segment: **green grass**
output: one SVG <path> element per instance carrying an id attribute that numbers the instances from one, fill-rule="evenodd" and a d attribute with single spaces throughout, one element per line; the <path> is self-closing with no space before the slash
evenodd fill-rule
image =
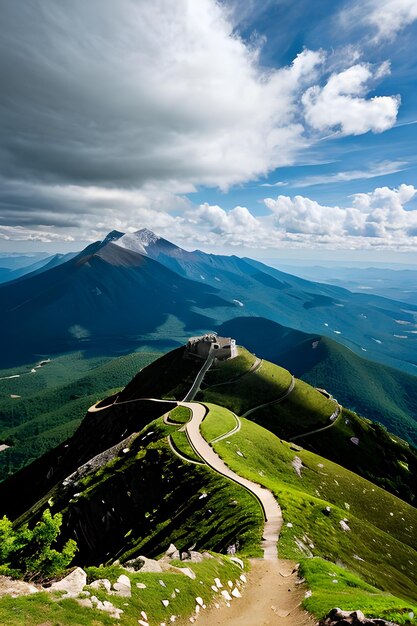
<path id="1" fill-rule="evenodd" d="M 269 432 L 242 418 L 242 429 L 231 438 L 229 443 L 224 440 L 213 445 L 214 449 L 234 471 L 247 478 L 265 486 L 274 492 L 283 510 L 284 522 L 279 545 L 281 557 L 299 559 L 309 550 L 315 556 L 342 563 L 369 584 L 410 600 L 417 598 L 417 578 L 415 566 L 417 562 L 417 510 L 369 482 L 331 462 L 305 450 L 293 451 L 290 444 L 281 441 Z M 292 464 L 297 455 L 304 465 L 299 478 Z M 339 521 L 348 518 L 349 532 L 342 531 Z M 325 515 L 326 505 L 331 507 L 330 516 Z M 303 542 L 305 549 L 298 546 L 295 540 Z M 329 593 L 329 609 L 332 608 L 332 597 Z"/>
<path id="2" fill-rule="evenodd" d="M 171 440 L 175 449 L 181 454 L 187 458 L 198 462 L 202 462 L 201 457 L 195 452 L 188 439 L 185 431 L 177 430 L 171 434 Z"/>
<path id="3" fill-rule="evenodd" d="M 334 606 L 343 607 L 343 610 L 353 611 L 359 608 L 368 617 L 384 618 L 399 624 L 417 624 L 417 619 L 410 618 L 410 611 L 417 617 L 417 603 L 404 604 L 404 600 L 383 592 L 378 589 L 367 584 L 360 578 L 343 568 L 319 558 L 304 559 L 300 565 L 299 575 L 306 579 L 306 584 L 313 594 L 304 600 L 303 606 L 318 618 L 323 618 L 329 611 L 329 587 L 331 587 L 331 594 Z"/>
<path id="4" fill-rule="evenodd" d="M 199 401 L 207 402 L 224 406 L 239 415 L 260 404 L 274 400 L 283 395 L 291 383 L 291 374 L 286 370 L 278 366 L 267 361 L 263 361 L 258 369 L 233 382 L 216 387 L 203 389 L 197 397 Z"/>
<path id="5" fill-rule="evenodd" d="M 139 369 L 147 365 L 158 357 L 158 353 L 134 353 L 114 359 L 104 358 L 84 359 L 81 352 L 56 357 L 33 373 L 23 373 L 31 370 L 30 366 L 0 372 L 0 376 L 9 375 L 14 372 L 22 374 L 20 378 L 0 380 L 0 441 L 12 446 L 0 455 L 0 481 L 31 462 L 72 435 L 84 417 L 88 407 L 102 397 L 122 387 Z M 12 394 L 20 396 L 19 398 L 10 398 Z"/>
<path id="6" fill-rule="evenodd" d="M 280 403 L 259 409 L 250 415 L 250 419 L 263 426 L 278 436 L 288 439 L 292 437 L 330 424 L 329 418 L 336 408 L 335 402 L 331 401 L 311 386 L 296 378 L 294 388 L 290 395 Z"/>
<path id="7" fill-rule="evenodd" d="M 176 406 L 169 414 L 169 420 L 179 424 L 183 424 L 187 423 L 190 419 L 192 414 L 190 408 L 182 406 Z"/>
<path id="8" fill-rule="evenodd" d="M 121 573 L 127 574 L 131 580 L 132 598 L 125 598 L 107 594 L 101 590 L 91 589 L 91 594 L 103 601 L 108 600 L 115 606 L 123 610 L 120 620 L 116 620 L 103 611 L 82 607 L 74 599 L 64 600 L 58 596 L 42 593 L 31 596 L 15 598 L 5 597 L 0 599 L 0 623 L 12 626 L 21 626 L 25 624 L 32 626 L 50 625 L 59 626 L 109 626 L 117 623 L 121 626 L 137 626 L 141 611 L 145 611 L 151 624 L 168 623 L 171 615 L 184 619 L 193 614 L 195 610 L 197 596 L 201 597 L 208 607 L 220 594 L 215 594 L 210 587 L 218 576 L 225 586 L 228 580 L 237 581 L 241 573 L 240 567 L 224 556 L 215 555 L 210 559 L 206 559 L 202 562 L 189 564 L 196 575 L 195 581 L 179 573 L 166 572 L 155 574 L 128 573 L 120 567 L 104 568 L 87 568 L 88 582 L 100 578 L 108 578 L 113 583 Z M 170 605 L 165 608 L 161 602 L 168 598 Z M 146 588 L 138 588 L 137 583 L 145 584 Z M 160 580 L 164 581 L 165 587 L 161 586 Z M 179 593 L 174 590 L 179 589 Z"/>
<path id="9" fill-rule="evenodd" d="M 238 356 L 233 359 L 218 362 L 210 368 L 205 377 L 203 387 L 221 384 L 235 378 L 246 374 L 256 362 L 256 356 L 241 346 L 237 346 Z"/>
<path id="10" fill-rule="evenodd" d="M 209 411 L 209 418 L 204 419 L 201 425 L 201 431 L 205 439 L 209 442 L 231 431 L 237 424 L 237 420 L 233 413 L 226 409 L 217 405 L 207 404 L 206 405 Z"/>

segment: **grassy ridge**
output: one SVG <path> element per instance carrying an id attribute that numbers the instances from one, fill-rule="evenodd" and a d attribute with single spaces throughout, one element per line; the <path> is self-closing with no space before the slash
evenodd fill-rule
<path id="1" fill-rule="evenodd" d="M 296 558 L 311 554 L 342 564 L 358 575 L 367 583 L 412 602 L 417 599 L 417 575 L 410 565 L 417 562 L 417 540 L 415 532 L 417 525 L 417 510 L 390 494 L 343 468 L 310 452 L 292 450 L 291 445 L 279 440 L 269 432 L 246 420 L 242 420 L 242 429 L 230 438 L 230 443 L 222 441 L 213 445 L 214 449 L 234 471 L 269 488 L 275 493 L 283 511 L 284 523 L 279 546 L 281 557 Z M 297 456 L 302 464 L 300 477 L 293 464 Z M 332 596 L 328 589 L 328 609 L 335 605 Z M 339 522 L 345 518 L 350 530 L 344 531 Z M 330 507 L 330 515 L 326 510 L 326 506 Z"/>
<path id="2" fill-rule="evenodd" d="M 232 382 L 203 389 L 197 397 L 197 399 L 214 404 L 225 406 L 239 415 L 260 404 L 274 400 L 283 395 L 291 383 L 291 374 L 286 370 L 278 366 L 267 361 L 262 361 L 259 368 L 251 372 L 247 373 L 247 367 L 242 372 L 247 374 Z M 210 386 L 210 379 L 208 376 L 205 382 Z M 236 368 L 236 375 L 239 370 Z"/>

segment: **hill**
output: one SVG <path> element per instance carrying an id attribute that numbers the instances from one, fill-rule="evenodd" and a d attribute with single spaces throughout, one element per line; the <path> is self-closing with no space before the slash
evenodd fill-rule
<path id="1" fill-rule="evenodd" d="M 359 356 L 341 344 L 323 335 L 302 333 L 265 319 L 241 317 L 227 322 L 218 327 L 219 334 L 238 336 L 243 344 L 250 350 L 284 367 L 309 384 L 326 389 L 345 407 L 373 421 L 381 423 L 394 433 L 416 446 L 417 442 L 417 377 Z"/>
<path id="2" fill-rule="evenodd" d="M 263 524 L 262 510 L 250 490 L 214 471 L 200 454 L 188 430 L 188 422 L 194 420 L 195 403 L 177 408 L 177 403 L 159 398 L 182 394 L 200 368 L 198 364 L 184 358 L 179 348 L 146 367 L 122 391 L 96 404 L 70 439 L 0 485 L 1 510 L 20 523 L 34 523 L 46 507 L 63 514 L 63 539 L 76 538 L 79 548 L 75 563 L 88 567 L 107 564 L 106 574 L 116 559 L 122 563 L 141 554 L 151 558 L 162 554 L 172 541 L 181 549 L 214 550 L 224 553 L 231 544 L 237 545 L 240 557 L 259 556 Z M 294 380 L 286 370 L 258 358 L 241 348 L 236 359 L 216 364 L 206 377 L 202 393 L 207 398 L 216 396 L 216 404 L 206 403 L 207 413 L 201 425 L 201 435 L 237 475 L 261 485 L 274 494 L 281 506 L 284 520 L 279 542 L 280 558 L 298 559 L 310 593 L 305 602 L 318 617 L 337 604 L 353 609 L 360 596 L 361 608 L 374 615 L 385 614 L 400 619 L 401 612 L 417 609 L 417 576 L 412 565 L 417 559 L 416 527 L 417 510 L 376 484 L 384 478 L 387 484 L 400 474 L 389 449 L 385 448 L 386 464 L 377 464 L 379 473 L 373 483 L 319 455 L 282 440 L 253 421 L 259 402 L 275 409 L 285 402 L 289 403 L 280 426 L 306 433 L 306 429 L 327 423 L 335 402 L 305 383 Z M 361 419 L 355 416 L 363 432 L 363 443 L 371 458 L 363 454 L 363 466 L 356 470 L 369 475 L 375 455 Z M 398 453 L 406 455 L 411 467 L 414 452 L 399 440 L 390 438 Z M 160 393 L 156 400 L 143 399 L 144 394 L 156 391 L 159 385 Z M 250 419 L 238 418 L 227 406 L 246 413 Z M 387 444 L 378 428 L 373 432 L 381 446 Z M 125 623 L 130 625 L 129 608 Z"/>
<path id="3" fill-rule="evenodd" d="M 86 359 L 80 351 L 58 356 L 50 360 L 30 364 L 23 368 L 0 371 L 0 443 L 9 447 L 0 453 L 0 481 L 30 463 L 72 435 L 79 425 L 88 407 L 109 391 L 119 389 L 141 368 L 160 356 L 160 353 L 135 353 L 115 358 L 97 356 Z"/>

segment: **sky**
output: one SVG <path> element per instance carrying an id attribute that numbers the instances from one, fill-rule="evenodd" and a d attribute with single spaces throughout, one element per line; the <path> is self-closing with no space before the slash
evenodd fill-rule
<path id="1" fill-rule="evenodd" d="M 146 227 L 184 247 L 263 258 L 362 259 L 417 263 L 417 82 L 417 0 L 208 0 L 73 0 L 61 3 L 56 0 L 0 0 L 0 251 L 77 250 L 114 229 L 130 232 Z"/>

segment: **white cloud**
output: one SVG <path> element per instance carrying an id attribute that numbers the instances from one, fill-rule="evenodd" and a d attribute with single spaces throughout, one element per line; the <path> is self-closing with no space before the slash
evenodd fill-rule
<path id="1" fill-rule="evenodd" d="M 306 120 L 311 127 L 317 130 L 322 131 L 338 129 L 342 135 L 359 135 L 371 131 L 375 133 L 380 133 L 392 127 L 395 123 L 401 99 L 397 96 L 378 96 L 367 100 L 366 96 L 370 89 L 369 83 L 387 71 L 387 65 L 379 66 L 374 73 L 370 66 L 365 64 L 357 64 L 344 71 L 332 74 L 324 86 L 314 85 L 307 90 L 302 97 Z"/>
<path id="2" fill-rule="evenodd" d="M 375 45 L 380 44 L 385 41 L 393 41 L 405 28 L 413 23 L 417 18 L 417 5 L 415 0 L 355 0 L 347 2 L 345 7 L 339 14 L 339 22 L 338 27 L 346 31 L 357 31 L 361 26 L 366 28 L 366 38 L 363 43 Z M 369 36 L 369 30 L 372 36 Z"/>
<path id="3" fill-rule="evenodd" d="M 317 243 L 325 243 L 332 247 L 352 247 L 356 248 L 377 246 L 398 247 L 411 247 L 416 244 L 417 222 L 417 209 L 407 209 L 403 207 L 417 194 L 417 190 L 412 185 L 402 185 L 396 189 L 386 187 L 378 188 L 367 194 L 360 193 L 352 196 L 352 206 L 345 208 L 321 205 L 317 201 L 301 196 L 290 197 L 281 195 L 275 199 L 267 198 L 263 201 L 273 214 L 275 227 L 289 235 L 295 235 L 295 241 L 313 242 L 313 236 L 318 236 Z"/>
<path id="4" fill-rule="evenodd" d="M 350 170 L 342 171 L 330 174 L 326 174 L 313 176 L 308 176 L 302 179 L 293 180 L 290 186 L 297 187 L 306 187 L 316 185 L 348 182 L 353 180 L 368 179 L 399 172 L 407 169 L 408 163 L 404 161 L 384 161 L 377 163 L 371 164 L 368 168 L 360 170 Z M 264 185 L 267 186 L 275 186 L 273 185 Z"/>
<path id="5" fill-rule="evenodd" d="M 395 38 L 398 33 L 417 19 L 417 4 L 416 0 L 368 0 L 368 2 L 361 2 L 360 7 L 364 14 L 364 22 L 374 28 L 377 32 L 373 40 L 377 43 L 384 39 L 391 40 Z"/>

